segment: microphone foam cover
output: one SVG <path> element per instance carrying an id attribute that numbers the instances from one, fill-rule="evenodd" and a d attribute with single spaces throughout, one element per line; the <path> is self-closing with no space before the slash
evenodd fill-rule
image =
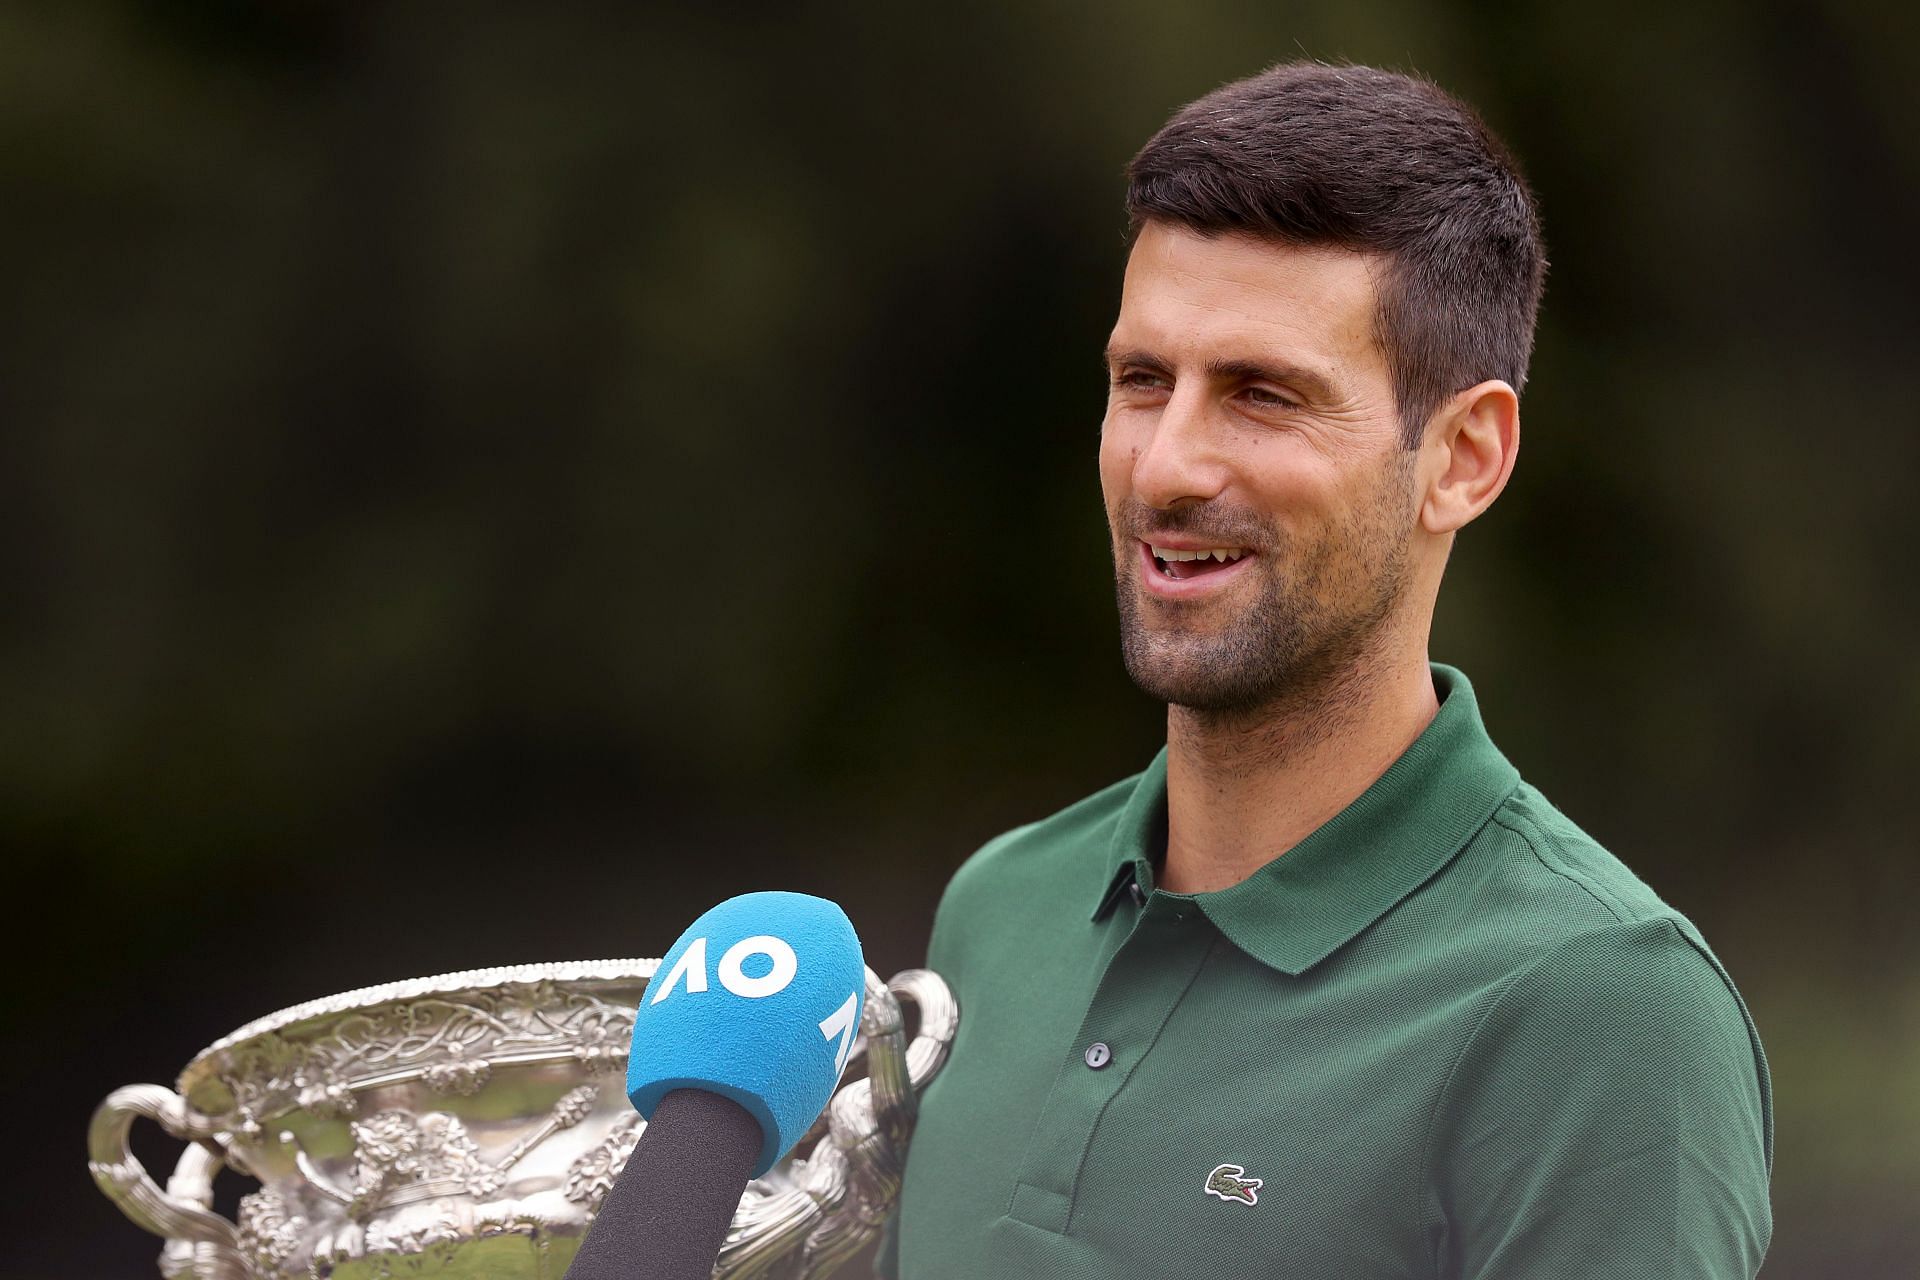
<path id="1" fill-rule="evenodd" d="M 865 967 L 859 941 L 844 911 L 826 899 L 788 892 L 755 892 L 730 899 L 705 912 L 676 940 L 644 993 L 636 1016 L 627 1079 L 627 1094 L 638 1112 L 649 1120 L 660 1099 L 673 1089 L 696 1088 L 733 1099 L 758 1120 L 766 1140 L 751 1176 L 763 1176 L 800 1138 L 827 1104 L 844 1070 L 864 1005 Z"/>

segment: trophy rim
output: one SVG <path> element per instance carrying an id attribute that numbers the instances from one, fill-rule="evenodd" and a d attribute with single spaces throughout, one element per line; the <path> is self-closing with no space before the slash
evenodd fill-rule
<path id="1" fill-rule="evenodd" d="M 649 979 L 659 970 L 660 958 L 636 958 L 543 962 L 469 969 L 376 984 L 304 1001 L 250 1021 L 199 1051 L 180 1073 L 181 1091 L 208 1066 L 212 1059 L 242 1043 L 303 1024 L 391 1002 L 484 991 L 507 985 L 524 985 L 544 982 L 613 981 Z"/>

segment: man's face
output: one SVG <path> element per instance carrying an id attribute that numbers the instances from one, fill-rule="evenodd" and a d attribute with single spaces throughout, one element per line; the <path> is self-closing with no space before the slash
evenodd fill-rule
<path id="1" fill-rule="evenodd" d="M 1237 235 L 1209 237 L 1154 222 L 1144 227 L 1129 258 L 1119 316 L 1108 348 L 1110 389 L 1100 451 L 1101 478 L 1113 543 L 1124 658 L 1140 688 L 1170 703 L 1215 713 L 1254 709 L 1345 669 L 1374 642 L 1406 594 L 1416 519 L 1413 452 L 1402 447 L 1389 372 L 1373 335 L 1376 258 L 1336 249 L 1295 248 Z"/>

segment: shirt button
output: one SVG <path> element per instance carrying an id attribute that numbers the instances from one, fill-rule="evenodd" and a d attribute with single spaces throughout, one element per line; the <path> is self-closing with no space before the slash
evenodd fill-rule
<path id="1" fill-rule="evenodd" d="M 1137 881 L 1132 881 L 1128 887 L 1129 893 L 1136 906 L 1143 906 L 1147 899 L 1147 894 Z"/>
<path id="2" fill-rule="evenodd" d="M 1086 1049 L 1084 1056 L 1084 1060 L 1089 1067 L 1096 1070 L 1105 1067 L 1111 1060 L 1112 1054 L 1108 1045 L 1103 1042 L 1095 1042 Z"/>

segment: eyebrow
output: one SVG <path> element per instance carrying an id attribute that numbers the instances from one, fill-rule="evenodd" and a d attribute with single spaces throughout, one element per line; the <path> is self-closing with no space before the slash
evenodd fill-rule
<path id="1" fill-rule="evenodd" d="M 1208 378 L 1221 381 L 1271 381 L 1290 387 L 1309 400 L 1327 404 L 1337 399 L 1333 386 L 1324 375 L 1301 366 L 1240 358 L 1211 360 L 1204 368 Z M 1170 362 L 1149 352 L 1141 350 L 1118 350 L 1109 347 L 1103 355 L 1108 372 L 1121 366 L 1134 365 L 1166 372 L 1173 371 Z"/>

